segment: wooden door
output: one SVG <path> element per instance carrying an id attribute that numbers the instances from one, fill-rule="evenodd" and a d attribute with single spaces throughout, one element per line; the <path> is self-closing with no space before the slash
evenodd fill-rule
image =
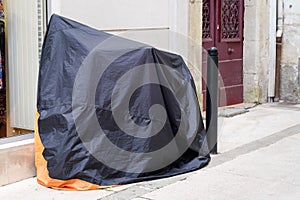
<path id="1" fill-rule="evenodd" d="M 220 75 L 219 79 L 220 91 L 219 90 L 220 98 L 220 106 L 236 104 L 243 102 L 243 26 L 244 0 L 203 0 L 203 36 L 202 34 L 203 42 L 203 48 L 207 49 L 213 46 L 217 46 L 219 53 L 219 69 Z M 206 72 L 206 65 L 204 57 L 203 70 L 204 75 Z M 205 98 L 206 95 L 205 86 L 203 92 Z"/>

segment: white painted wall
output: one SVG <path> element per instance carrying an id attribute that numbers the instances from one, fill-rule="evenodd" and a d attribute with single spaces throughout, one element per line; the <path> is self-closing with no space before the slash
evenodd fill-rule
<path id="1" fill-rule="evenodd" d="M 189 0 L 169 0 L 169 13 L 170 11 L 169 20 L 169 26 L 171 30 L 186 36 L 188 35 L 189 15 Z M 201 22 L 198 23 L 201 24 Z"/>
<path id="2" fill-rule="evenodd" d="M 61 6 L 61 14 L 99 29 L 106 30 L 116 29 L 145 28 L 154 28 L 152 27 L 161 28 L 168 27 L 169 23 L 169 0 L 100 0 L 64 0 L 60 2 Z"/>
<path id="3" fill-rule="evenodd" d="M 189 0 L 108 0 L 85 0 L 83 4 L 81 0 L 48 0 L 48 4 L 49 8 L 48 13 L 49 16 L 54 13 L 67 17 L 95 28 L 101 30 L 146 43 L 165 50 L 175 49 L 173 44 L 177 42 L 172 39 L 175 32 L 187 36 L 188 34 L 188 12 Z M 170 33 L 171 30 L 174 33 Z"/>

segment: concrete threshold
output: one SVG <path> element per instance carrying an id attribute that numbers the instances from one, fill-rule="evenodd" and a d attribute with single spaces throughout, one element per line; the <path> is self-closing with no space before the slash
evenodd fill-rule
<path id="1" fill-rule="evenodd" d="M 218 116 L 221 117 L 227 117 L 227 118 L 236 116 L 237 115 L 243 114 L 249 112 L 249 110 L 255 107 L 260 104 L 252 103 L 240 103 L 242 104 L 237 104 L 228 106 L 220 107 L 218 109 Z M 206 111 L 203 111 L 202 114 L 203 119 L 206 119 Z"/>
<path id="2" fill-rule="evenodd" d="M 36 175 L 34 163 L 34 144 L 33 133 L 28 134 L 23 135 L 6 138 L 1 139 L 0 142 L 0 186 L 2 186 L 33 177 Z"/>

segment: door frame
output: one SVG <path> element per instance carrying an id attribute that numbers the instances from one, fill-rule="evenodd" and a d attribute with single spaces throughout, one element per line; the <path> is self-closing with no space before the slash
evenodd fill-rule
<path id="1" fill-rule="evenodd" d="M 244 51 L 243 53 L 244 45 L 244 22 L 245 0 L 239 0 L 239 9 L 238 7 L 239 19 L 240 21 L 238 26 L 239 32 L 237 38 L 222 38 L 222 13 L 220 9 L 222 9 L 222 1 L 218 0 L 203 0 L 202 5 L 202 45 L 204 49 L 207 49 L 214 46 L 219 48 L 219 67 L 222 63 L 223 68 L 219 68 L 219 73 L 223 69 L 223 73 L 229 74 L 227 68 L 224 72 L 224 66 L 226 62 L 239 62 L 238 67 L 234 68 L 236 73 L 241 74 L 236 77 L 240 80 L 236 83 L 232 83 L 233 85 L 224 86 L 223 80 L 219 79 L 220 86 L 219 95 L 219 102 L 220 106 L 227 106 L 228 104 L 243 103 L 243 69 Z M 230 56 L 230 53 L 223 53 L 233 45 L 234 45 L 237 54 L 232 54 L 234 57 Z M 204 80 L 206 75 L 206 64 L 205 62 L 206 58 L 203 58 L 204 62 L 202 68 L 203 68 Z M 206 96 L 206 88 L 202 86 L 203 100 Z M 232 95 L 230 99 L 228 94 L 226 98 L 225 87 Z M 233 91 L 231 86 L 237 87 Z M 235 42 L 236 43 L 240 43 L 240 46 L 236 46 Z M 204 108 L 206 107 L 204 100 L 203 104 Z M 205 81 L 203 81 L 203 86 L 205 86 Z M 223 54 L 220 53 L 222 50 Z M 206 56 L 206 52 L 204 55 Z M 231 92 L 236 91 L 233 93 Z"/>

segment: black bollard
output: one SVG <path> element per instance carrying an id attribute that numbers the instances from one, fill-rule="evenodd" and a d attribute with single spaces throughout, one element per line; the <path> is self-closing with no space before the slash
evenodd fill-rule
<path id="1" fill-rule="evenodd" d="M 208 144 L 209 149 L 212 154 L 217 154 L 217 142 L 218 120 L 218 89 L 219 91 L 218 84 L 218 51 L 216 47 L 213 47 L 208 50 L 207 67 L 207 76 L 206 109 L 206 125 Z"/>

